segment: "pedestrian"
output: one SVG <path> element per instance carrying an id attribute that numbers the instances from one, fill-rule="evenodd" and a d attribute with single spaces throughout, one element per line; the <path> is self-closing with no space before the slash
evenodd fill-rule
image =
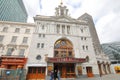
<path id="1" fill-rule="evenodd" d="M 60 75 L 61 77 L 59 69 L 57 73 L 58 80 L 60 80 Z"/>
<path id="2" fill-rule="evenodd" d="M 50 74 L 50 80 L 53 80 L 54 76 L 54 74 L 53 69 Z"/>
<path id="3" fill-rule="evenodd" d="M 57 70 L 55 70 L 54 73 L 54 80 L 56 80 L 57 76 Z"/>

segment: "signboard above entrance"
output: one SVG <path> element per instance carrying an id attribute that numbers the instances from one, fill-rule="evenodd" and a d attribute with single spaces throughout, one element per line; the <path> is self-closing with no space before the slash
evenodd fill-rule
<path id="1" fill-rule="evenodd" d="M 59 58 L 58 57 L 54 58 L 47 57 L 46 61 L 48 62 L 57 63 L 81 63 L 86 62 L 86 58 L 73 58 L 69 57 Z"/>

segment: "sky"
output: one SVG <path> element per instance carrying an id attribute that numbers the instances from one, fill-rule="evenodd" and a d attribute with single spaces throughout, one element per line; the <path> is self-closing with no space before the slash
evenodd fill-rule
<path id="1" fill-rule="evenodd" d="M 119 26 L 120 22 L 120 0 L 62 0 L 63 1 L 63 5 L 67 6 L 68 10 L 69 8 L 69 13 L 71 17 L 76 19 L 82 15 L 82 14 L 86 13 L 90 14 L 93 18 L 96 30 L 101 44 L 106 43 L 119 41 L 120 43 L 120 24 Z M 33 19 L 34 16 L 39 15 L 53 16 L 55 11 L 55 8 L 60 4 L 61 0 L 27 0 L 23 0 L 24 3 L 28 14 L 28 23 L 32 23 L 34 22 Z"/>

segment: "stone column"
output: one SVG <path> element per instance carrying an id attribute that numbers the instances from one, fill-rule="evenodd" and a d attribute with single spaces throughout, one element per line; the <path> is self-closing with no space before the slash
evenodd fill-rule
<path id="1" fill-rule="evenodd" d="M 102 74 L 105 74 L 104 67 L 103 63 L 101 63 L 101 68 Z"/>
<path id="2" fill-rule="evenodd" d="M 106 68 L 106 64 L 103 64 L 104 68 L 103 66 L 105 74 L 107 74 Z"/>
<path id="3" fill-rule="evenodd" d="M 107 62 L 106 66 L 106 70 L 108 75 L 110 73 L 108 67 L 109 69 L 108 64 Z"/>
<path id="4" fill-rule="evenodd" d="M 101 68 L 101 63 L 98 63 L 99 73 L 101 77 L 103 74 Z"/>
<path id="5" fill-rule="evenodd" d="M 108 70 L 111 75 L 110 64 L 108 64 L 108 65 Z"/>

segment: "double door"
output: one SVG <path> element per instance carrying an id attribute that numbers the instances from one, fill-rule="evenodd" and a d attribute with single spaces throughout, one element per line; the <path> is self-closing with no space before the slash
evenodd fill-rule
<path id="1" fill-rule="evenodd" d="M 75 76 L 75 64 L 73 63 L 55 63 L 54 66 L 54 70 L 57 70 L 57 72 L 59 68 L 61 74 L 61 78 L 74 78 Z"/>

